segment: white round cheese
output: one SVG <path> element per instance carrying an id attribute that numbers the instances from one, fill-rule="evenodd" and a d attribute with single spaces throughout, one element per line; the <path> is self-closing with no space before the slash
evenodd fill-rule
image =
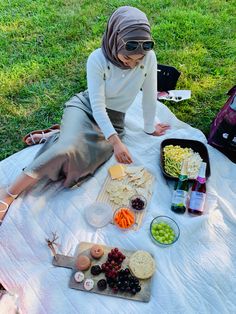
<path id="1" fill-rule="evenodd" d="M 93 289 L 94 285 L 94 281 L 91 279 L 86 279 L 84 283 L 84 288 L 88 291 Z"/>
<path id="2" fill-rule="evenodd" d="M 79 271 L 75 273 L 74 276 L 75 281 L 79 283 L 83 281 L 84 279 L 84 274 L 81 272 Z"/>
<path id="3" fill-rule="evenodd" d="M 151 255 L 148 252 L 144 251 L 136 251 L 135 253 L 131 255 L 129 263 L 129 267 L 134 276 L 135 276 L 139 279 L 147 279 L 151 277 L 155 271 L 155 262 Z"/>

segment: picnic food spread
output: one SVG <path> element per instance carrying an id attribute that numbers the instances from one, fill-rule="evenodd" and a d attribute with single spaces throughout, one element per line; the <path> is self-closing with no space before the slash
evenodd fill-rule
<path id="1" fill-rule="evenodd" d="M 151 294 L 151 278 L 155 271 L 155 262 L 151 254 L 145 251 L 129 251 L 113 247 L 84 242 L 80 242 L 78 256 L 74 258 L 67 256 L 57 254 L 53 261 L 54 266 L 68 267 L 73 269 L 72 275 L 69 283 L 69 287 L 74 289 L 119 297 L 147 302 L 149 301 Z M 77 271 L 77 263 L 80 256 L 86 256 L 91 262 L 89 268 L 83 271 Z M 95 246 L 102 246 L 104 254 L 98 259 L 94 259 L 91 255 L 91 248 Z"/>
<path id="2" fill-rule="evenodd" d="M 71 277 L 69 287 L 74 289 L 121 297 L 141 301 L 148 302 L 151 295 L 151 279 L 156 269 L 156 264 L 154 259 L 150 253 L 143 250 L 139 250 L 132 252 L 116 248 L 110 248 L 103 245 L 82 242 L 81 244 L 84 248 L 74 260 L 69 257 L 57 255 L 55 256 L 54 265 L 72 268 L 74 272 Z M 143 214 L 146 210 L 149 201 L 152 194 L 153 176 L 142 166 L 126 166 L 118 164 L 111 166 L 108 170 L 108 176 L 97 199 L 98 202 L 93 204 L 93 209 L 99 204 L 97 208 L 96 214 L 101 213 L 105 205 L 111 206 L 106 208 L 106 217 L 110 210 L 114 212 L 113 217 L 113 224 L 122 230 L 135 230 L 134 226 L 141 225 Z M 176 185 L 172 201 L 171 209 L 177 213 L 184 213 L 187 206 L 187 197 L 189 190 L 189 178 L 196 178 L 200 168 L 202 169 L 199 174 L 193 186 L 191 207 L 188 211 L 199 216 L 203 210 L 203 206 L 205 198 L 205 181 L 203 180 L 206 168 L 206 163 L 203 163 L 200 155 L 191 148 L 182 147 L 178 145 L 166 145 L 163 150 L 165 165 L 165 171 L 172 176 L 177 176 L 179 179 Z M 164 246 L 169 246 L 178 240 L 180 232 L 178 225 L 174 220 L 167 216 L 158 216 L 152 220 L 150 227 L 150 232 L 152 240 L 157 244 Z M 106 224 L 98 222 L 90 225 L 101 227 Z M 89 213 L 93 215 L 86 218 L 88 222 L 93 219 L 94 210 Z M 138 222 L 138 217 L 141 217 Z"/>

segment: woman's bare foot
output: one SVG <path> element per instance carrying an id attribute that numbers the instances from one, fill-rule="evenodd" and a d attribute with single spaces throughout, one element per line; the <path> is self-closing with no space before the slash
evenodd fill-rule
<path id="1" fill-rule="evenodd" d="M 0 224 L 7 212 L 9 207 L 14 200 L 15 198 L 9 195 L 8 194 L 6 191 L 2 190 L 0 192 Z"/>
<path id="2" fill-rule="evenodd" d="M 21 172 L 21 174 L 17 177 L 15 179 L 6 189 L 2 188 L 0 188 L 0 220 L 4 220 L 3 219 L 7 212 L 9 207 L 16 198 L 24 191 L 28 188 L 33 186 L 37 183 L 39 179 L 36 179 L 31 177 L 27 175 L 23 172 Z"/>
<path id="3" fill-rule="evenodd" d="M 49 136 L 50 137 L 53 134 L 58 132 L 58 130 L 52 130 L 46 133 L 41 132 L 32 134 L 28 137 L 26 138 L 25 143 L 30 146 L 36 144 L 45 142 Z"/>

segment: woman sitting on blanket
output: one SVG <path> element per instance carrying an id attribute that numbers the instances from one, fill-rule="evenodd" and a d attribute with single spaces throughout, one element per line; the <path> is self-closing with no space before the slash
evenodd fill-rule
<path id="1" fill-rule="evenodd" d="M 124 123 L 125 113 L 142 87 L 143 97 L 142 103 L 144 122 L 144 131 L 153 136 L 163 135 L 169 126 L 162 123 L 155 125 L 157 81 L 157 63 L 155 54 L 153 50 L 154 43 L 151 37 L 149 23 L 145 14 L 137 8 L 124 6 L 117 9 L 110 17 L 102 41 L 102 47 L 92 52 L 87 61 L 87 78 L 88 90 L 75 95 L 65 105 L 60 128 L 56 126 L 46 132 L 33 132 L 25 137 L 25 142 L 29 145 L 41 142 L 42 137 L 47 140 L 39 151 L 31 164 L 27 166 L 19 176 L 5 191 L 0 193 L 0 221 L 4 218 L 9 206 L 17 196 L 27 188 L 37 183 L 40 178 L 47 177 L 54 181 L 63 178 L 65 187 L 79 185 L 91 175 L 114 154 L 118 162 L 128 164 L 132 162 L 132 158 L 127 148 L 121 141 L 124 134 Z"/>

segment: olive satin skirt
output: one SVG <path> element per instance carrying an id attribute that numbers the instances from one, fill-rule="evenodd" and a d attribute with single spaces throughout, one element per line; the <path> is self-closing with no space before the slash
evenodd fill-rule
<path id="1" fill-rule="evenodd" d="M 63 178 L 65 187 L 70 187 L 76 184 L 79 185 L 93 175 L 97 169 L 111 157 L 113 153 L 113 147 L 105 138 L 93 117 L 89 97 L 88 90 L 75 95 L 67 103 L 66 101 L 64 108 L 60 131 L 49 137 L 38 152 L 30 165 L 23 169 L 24 173 L 31 177 L 38 179 L 45 177 L 55 181 Z M 125 113 L 112 110 L 106 109 L 109 117 L 120 138 L 124 136 L 124 125 Z"/>

